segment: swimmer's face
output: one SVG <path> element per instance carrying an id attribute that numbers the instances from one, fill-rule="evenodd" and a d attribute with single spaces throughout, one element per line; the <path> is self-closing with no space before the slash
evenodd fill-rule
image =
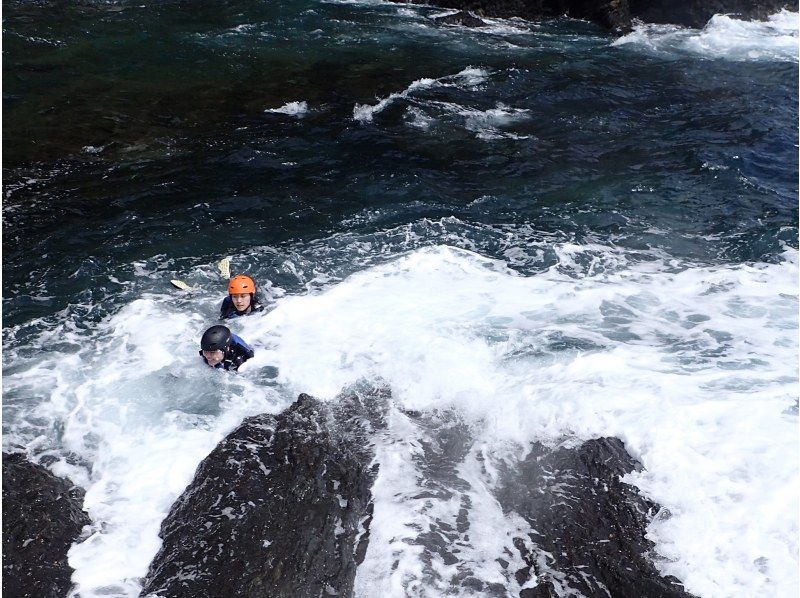
<path id="1" fill-rule="evenodd" d="M 203 351 L 203 356 L 207 361 L 209 366 L 213 367 L 218 364 L 222 362 L 224 358 L 224 354 L 222 350 L 216 350 L 214 351 Z"/>
<path id="2" fill-rule="evenodd" d="M 251 303 L 251 295 L 248 293 L 241 293 L 239 294 L 231 294 L 230 296 L 234 306 L 237 311 L 241 312 L 245 311 L 250 307 Z"/>

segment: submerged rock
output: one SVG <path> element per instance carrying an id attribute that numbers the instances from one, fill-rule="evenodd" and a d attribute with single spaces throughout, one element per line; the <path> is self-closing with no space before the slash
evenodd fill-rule
<path id="1" fill-rule="evenodd" d="M 83 491 L 64 479 L 55 476 L 42 466 L 29 462 L 22 453 L 3 453 L 2 471 L 3 555 L 3 595 L 7 597 L 64 598 L 70 589 L 72 570 L 67 563 L 67 551 L 80 534 L 84 526 L 90 523 L 89 517 L 82 509 Z"/>
<path id="2" fill-rule="evenodd" d="M 383 412 L 387 395 L 380 391 L 360 395 L 352 394 L 331 405 L 303 394 L 291 407 L 277 416 L 263 415 L 248 418 L 221 442 L 199 466 L 193 481 L 173 506 L 161 527 L 162 547 L 151 564 L 141 595 L 155 594 L 172 598 L 204 596 L 272 597 L 351 595 L 357 565 L 363 560 L 371 516 L 370 489 L 376 472 L 371 469 L 373 454 L 369 439 L 374 430 L 384 425 Z"/>
<path id="3" fill-rule="evenodd" d="M 504 510 L 513 510 L 527 521 L 534 533 L 514 541 L 528 566 L 515 572 L 520 586 L 537 577 L 537 586 L 522 591 L 522 598 L 549 597 L 568 595 L 601 596 L 610 595 L 616 598 L 685 598 L 689 596 L 677 579 L 661 576 L 647 556 L 654 545 L 645 538 L 646 528 L 659 507 L 642 497 L 634 487 L 622 482 L 620 478 L 629 472 L 641 469 L 641 465 L 627 453 L 622 442 L 615 438 L 601 438 L 588 441 L 575 448 L 549 449 L 536 442 L 526 458 L 512 469 L 506 469 L 497 497 Z"/>

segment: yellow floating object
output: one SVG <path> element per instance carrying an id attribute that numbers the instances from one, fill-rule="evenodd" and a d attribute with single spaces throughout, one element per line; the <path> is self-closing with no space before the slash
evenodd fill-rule
<path id="1" fill-rule="evenodd" d="M 177 288 L 182 290 L 187 291 L 191 289 L 188 284 L 180 280 L 172 279 L 174 280 L 170 280 L 171 284 Z"/>
<path id="2" fill-rule="evenodd" d="M 223 258 L 218 264 L 218 266 L 221 276 L 226 279 L 230 278 L 230 258 Z"/>

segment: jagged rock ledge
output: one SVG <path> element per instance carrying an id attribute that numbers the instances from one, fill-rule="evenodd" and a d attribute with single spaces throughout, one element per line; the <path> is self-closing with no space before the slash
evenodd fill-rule
<path id="1" fill-rule="evenodd" d="M 22 453 L 2 453 L 3 568 L 2 595 L 8 598 L 64 598 L 70 589 L 72 570 L 67 563 L 67 551 L 80 535 L 84 526 L 90 523 L 89 517 L 82 509 L 84 492 L 66 480 L 55 476 L 42 466 L 29 462 Z"/>
<path id="2" fill-rule="evenodd" d="M 433 4 L 445 8 L 456 9 L 464 13 L 457 17 L 448 16 L 450 23 L 473 27 L 481 27 L 480 16 L 508 18 L 517 17 L 533 21 L 564 16 L 591 21 L 618 34 L 630 32 L 634 18 L 651 23 L 672 24 L 698 28 L 702 28 L 714 14 L 728 14 L 744 19 L 755 19 L 762 20 L 784 8 L 796 12 L 798 8 L 798 0 L 432 0 L 410 0 L 411 3 Z M 448 21 L 440 21 L 445 25 Z"/>
<path id="3" fill-rule="evenodd" d="M 365 397 L 352 395 L 331 406 L 304 394 L 288 409 L 275 417 L 267 414 L 248 418 L 216 447 L 199 466 L 193 482 L 176 502 L 161 527 L 162 547 L 151 564 L 142 593 L 174 598 L 203 596 L 292 597 L 335 595 L 350 596 L 357 566 L 363 559 L 368 539 L 371 510 L 370 489 L 376 472 L 370 468 L 373 456 L 368 437 L 384 424 L 383 413 L 387 397 L 378 393 Z"/>
<path id="4" fill-rule="evenodd" d="M 390 411 L 388 390 L 346 396 L 331 404 L 303 395 L 283 413 L 249 418 L 223 440 L 200 465 L 191 484 L 173 506 L 161 529 L 163 546 L 151 564 L 141 596 L 185 597 L 205 596 L 275 597 L 352 596 L 355 576 L 367 550 L 374 507 L 371 488 L 379 471 L 373 446 L 376 436 L 387 433 Z M 518 584 L 520 598 L 551 597 L 565 595 L 684 598 L 689 596 L 676 579 L 662 577 L 646 556 L 652 545 L 645 537 L 646 526 L 658 508 L 619 478 L 640 466 L 616 438 L 598 438 L 573 447 L 551 449 L 535 442 L 524 460 L 501 466 L 495 496 L 503 511 L 523 517 L 532 532 L 513 539 L 523 567 L 511 572 Z M 471 436 L 461 424 L 441 426 L 425 414 L 406 412 L 401 417 L 433 430 L 430 443 L 422 443 L 420 475 L 438 477 L 435 485 L 451 480 L 458 487 L 457 466 L 470 450 Z M 509 596 L 507 589 L 473 578 L 453 581 L 456 586 L 468 582 L 488 596 Z M 418 542 L 425 544 L 431 534 L 445 542 L 448 534 L 419 529 Z M 458 551 L 441 546 L 456 559 Z"/>
<path id="5" fill-rule="evenodd" d="M 536 442 L 523 462 L 503 471 L 504 482 L 496 497 L 505 510 L 517 512 L 536 531 L 526 539 L 516 539 L 515 544 L 529 567 L 516 572 L 517 580 L 522 586 L 534 573 L 539 580 L 535 590 L 523 591 L 521 598 L 553 598 L 576 592 L 585 596 L 613 596 L 617 598 L 669 598 L 688 597 L 678 579 L 661 576 L 646 555 L 653 545 L 645 538 L 646 528 L 659 506 L 642 497 L 635 488 L 622 482 L 620 478 L 629 472 L 641 470 L 641 465 L 627 453 L 622 442 L 616 438 L 600 438 L 588 441 L 577 447 L 552 450 Z"/>

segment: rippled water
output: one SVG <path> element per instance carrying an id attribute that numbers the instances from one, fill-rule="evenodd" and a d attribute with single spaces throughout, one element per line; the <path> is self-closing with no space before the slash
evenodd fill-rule
<path id="1" fill-rule="evenodd" d="M 7 3 L 4 7 L 4 353 L 4 438 L 87 487 L 86 507 L 99 525 L 70 555 L 80 595 L 134 595 L 158 544 L 157 525 L 202 458 L 244 415 L 283 408 L 300 390 L 328 398 L 364 378 L 388 381 L 399 404 L 420 409 L 455 409 L 480 431 L 461 469 L 488 521 L 505 515 L 492 511 L 491 482 L 470 474 L 475 452 L 504 459 L 530 440 L 617 434 L 647 468 L 634 482 L 674 515 L 651 526 L 658 566 L 701 596 L 786 595 L 797 581 L 797 14 L 784 13 L 765 23 L 744 24 L 718 15 L 703 31 L 644 26 L 618 41 L 584 22 L 493 21 L 479 30 L 437 26 L 431 18 L 439 9 L 394 4 L 296 1 L 289 3 Z M 234 326 L 258 351 L 240 376 L 216 376 L 196 364 L 196 338 L 214 320 L 224 287 L 212 264 L 225 255 L 256 278 L 269 301 L 269 312 Z M 420 571 L 413 537 L 394 545 L 372 544 L 357 587 L 403 588 L 412 595 L 437 586 Z M 431 513 L 446 519 L 448 510 L 386 500 L 376 504 L 376 521 L 418 523 Z M 469 552 L 475 570 L 489 571 L 501 545 L 484 539 Z M 374 578 L 389 551 L 397 551 L 408 579 Z M 376 487 L 386 496 L 413 494 L 383 478 Z M 167 281 L 177 276 L 197 289 L 178 295 Z M 394 447 L 413 470 L 413 445 Z M 699 542 L 698 522 L 711 527 Z"/>

